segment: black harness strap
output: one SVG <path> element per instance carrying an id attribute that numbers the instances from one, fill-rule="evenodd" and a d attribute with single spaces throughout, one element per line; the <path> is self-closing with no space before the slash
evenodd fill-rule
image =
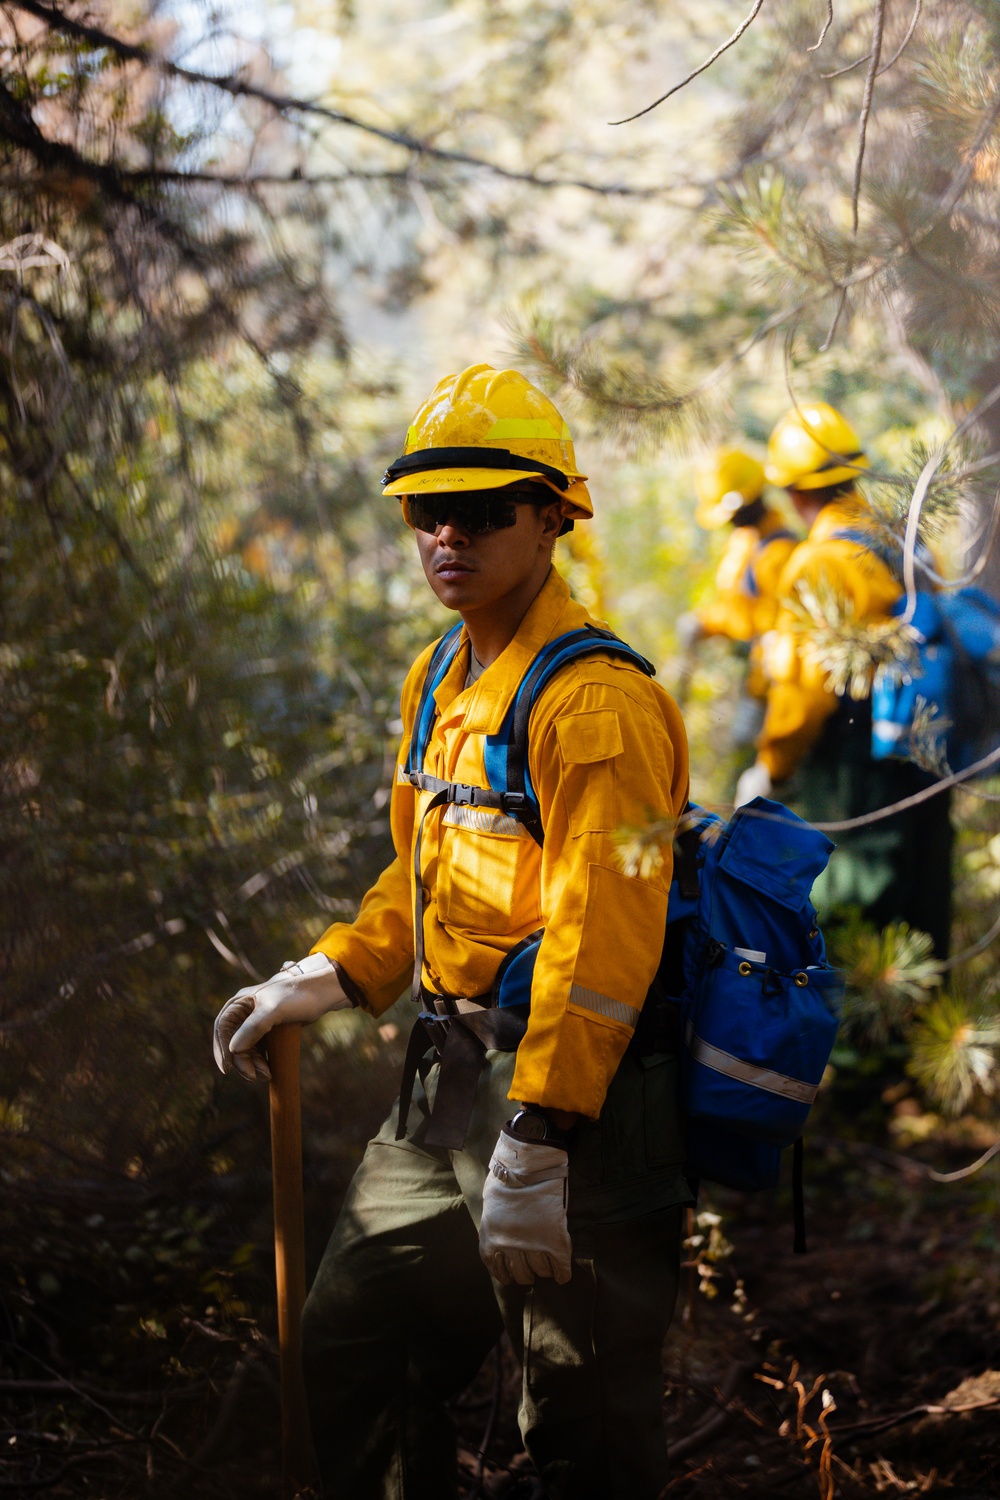
<path id="1" fill-rule="evenodd" d="M 463 1147 L 471 1117 L 479 1075 L 486 1063 L 486 1050 L 515 1051 L 527 1029 L 526 1007 L 497 1008 L 486 1002 L 478 1009 L 441 1015 L 424 1010 L 417 1016 L 409 1039 L 400 1088 L 396 1140 L 404 1139 L 415 1080 L 428 1053 L 433 1050 L 441 1061 L 438 1084 L 425 1141 L 428 1146 L 457 1150 Z M 455 1000 L 434 997 L 438 1003 L 455 1005 Z"/>
<path id="2" fill-rule="evenodd" d="M 457 1013 L 453 997 L 434 996 L 450 1013 L 441 1015 L 426 1010 L 419 1012 L 409 1039 L 400 1088 L 396 1140 L 404 1139 L 414 1083 L 423 1060 L 433 1048 L 440 1060 L 438 1086 L 426 1140 L 428 1145 L 461 1150 L 471 1116 L 479 1074 L 484 1066 L 486 1049 L 515 1050 L 526 1029 L 526 1017 L 519 1020 L 496 1009 Z M 428 814 L 448 804 L 490 808 L 509 813 L 520 811 L 526 799 L 521 795 L 442 780 L 421 771 L 409 771 L 406 778 L 418 790 L 432 794 L 420 817 L 413 849 L 414 924 L 414 966 L 410 997 L 419 1005 L 424 998 L 423 973 L 425 944 L 424 927 L 428 894 L 423 884 L 422 859 L 422 836 Z"/>

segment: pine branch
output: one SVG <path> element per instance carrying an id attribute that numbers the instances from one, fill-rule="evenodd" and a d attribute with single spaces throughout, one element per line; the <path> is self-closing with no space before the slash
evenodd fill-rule
<path id="1" fill-rule="evenodd" d="M 815 587 L 800 579 L 796 585 L 796 596 L 782 601 L 792 616 L 791 628 L 800 638 L 799 650 L 804 661 L 824 672 L 827 690 L 859 701 L 869 696 L 876 676 L 888 675 L 908 679 L 919 671 L 916 633 L 911 625 L 894 618 L 863 620 L 856 619 L 853 600 L 846 598 L 824 579 L 818 580 Z"/>
<path id="2" fill-rule="evenodd" d="M 485 171 L 504 179 L 543 189 L 572 187 L 601 196 L 621 196 L 651 199 L 663 196 L 660 188 L 642 188 L 623 183 L 594 183 L 575 177 L 543 176 L 533 172 L 512 169 L 468 153 L 439 147 L 404 130 L 381 127 L 345 112 L 300 97 L 279 94 L 236 74 L 209 74 L 185 67 L 166 58 L 143 43 L 133 43 L 101 27 L 76 20 L 43 0 L 7 0 L 7 3 L 39 19 L 56 32 L 98 48 L 106 49 L 122 61 L 136 62 L 163 75 L 193 85 L 212 88 L 237 99 L 254 99 L 280 114 L 296 114 L 317 118 L 369 135 L 418 156 Z"/>
<path id="3" fill-rule="evenodd" d="M 953 995 L 944 995 L 928 1008 L 913 1034 L 911 1057 L 908 1070 L 922 1088 L 948 1115 L 958 1115 L 970 1104 L 977 1093 L 992 1095 L 996 1088 L 997 1050 L 1000 1046 L 1000 1024 L 995 1016 L 984 1013 L 983 1008 L 966 998 Z"/>
<path id="4" fill-rule="evenodd" d="M 505 319 L 514 337 L 514 358 L 534 367 L 578 409 L 585 419 L 601 427 L 602 434 L 624 451 L 633 454 L 650 451 L 669 439 L 704 429 L 705 417 L 703 402 L 699 390 L 677 391 L 660 376 L 605 355 L 593 342 L 572 338 L 548 316 L 536 313 L 521 321 L 511 314 Z"/>
<path id="5" fill-rule="evenodd" d="M 847 991 L 843 1014 L 844 1034 L 860 1037 L 876 1045 L 884 1045 L 891 1035 L 911 1019 L 915 1007 L 925 1002 L 940 982 L 940 966 L 932 957 L 932 940 L 928 935 L 900 921 L 880 931 L 868 928 L 866 924 L 854 924 L 843 933 L 837 944 L 837 960 L 846 970 Z"/>

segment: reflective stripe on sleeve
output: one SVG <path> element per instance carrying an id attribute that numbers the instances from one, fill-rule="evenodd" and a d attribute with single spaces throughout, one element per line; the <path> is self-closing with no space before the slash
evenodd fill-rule
<path id="1" fill-rule="evenodd" d="M 571 987 L 569 995 L 569 1003 L 591 1011 L 626 1025 L 631 1029 L 635 1028 L 640 1014 L 638 1009 L 604 994 L 574 983 Z"/>

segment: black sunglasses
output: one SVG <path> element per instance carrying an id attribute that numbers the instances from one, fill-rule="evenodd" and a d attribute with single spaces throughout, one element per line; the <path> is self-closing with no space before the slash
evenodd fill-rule
<path id="1" fill-rule="evenodd" d="M 434 492 L 423 495 L 403 495 L 401 499 L 404 520 L 411 528 L 433 534 L 450 521 L 471 535 L 481 535 L 515 526 L 517 518 L 516 504 L 545 504 L 556 496 L 539 492 L 534 493 L 514 488 L 447 493 Z"/>

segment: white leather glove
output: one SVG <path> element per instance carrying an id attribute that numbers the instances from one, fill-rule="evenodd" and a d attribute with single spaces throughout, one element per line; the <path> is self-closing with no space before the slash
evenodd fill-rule
<path id="1" fill-rule="evenodd" d="M 740 808 L 758 796 L 768 797 L 772 789 L 771 775 L 767 767 L 762 761 L 757 761 L 739 776 L 734 799 L 734 807 Z"/>
<path id="2" fill-rule="evenodd" d="M 311 1023 L 330 1011 L 351 1008 L 353 1004 L 344 991 L 334 966 L 325 954 L 317 953 L 296 962 L 286 962 L 279 973 L 266 981 L 242 989 L 227 1001 L 216 1018 L 214 1030 L 214 1057 L 221 1071 L 226 1074 L 233 1068 L 250 1081 L 271 1076 L 266 1060 L 258 1044 L 265 1034 L 276 1025 L 293 1022 Z"/>
<path id="3" fill-rule="evenodd" d="M 479 1253 L 490 1274 L 501 1284 L 531 1285 L 537 1278 L 553 1278 L 560 1284 L 569 1281 L 572 1271 L 572 1247 L 567 1225 L 568 1152 L 563 1148 L 540 1141 L 521 1140 L 503 1130 L 494 1149 L 484 1189 Z"/>
<path id="4" fill-rule="evenodd" d="M 675 624 L 675 630 L 678 642 L 682 649 L 688 651 L 692 650 L 705 635 L 705 630 L 697 614 L 693 611 L 688 611 L 678 617 Z"/>

